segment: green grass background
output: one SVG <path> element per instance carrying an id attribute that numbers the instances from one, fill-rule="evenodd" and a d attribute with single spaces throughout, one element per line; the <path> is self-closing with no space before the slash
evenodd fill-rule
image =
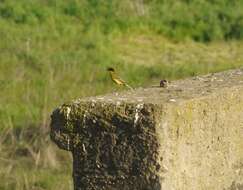
<path id="1" fill-rule="evenodd" d="M 116 68 L 123 79 L 127 81 L 134 87 L 144 87 L 155 84 L 160 80 L 165 78 L 170 80 L 238 67 L 243 65 L 243 1 L 235 0 L 123 0 L 27 0 L 0 0 L 0 132 L 1 137 L 0 146 L 0 175 L 4 180 L 0 180 L 0 189 L 72 189 L 70 156 L 64 153 L 51 144 L 48 138 L 49 117 L 53 109 L 68 100 L 110 92 L 124 89 L 115 87 L 106 72 L 106 67 L 111 66 Z"/>

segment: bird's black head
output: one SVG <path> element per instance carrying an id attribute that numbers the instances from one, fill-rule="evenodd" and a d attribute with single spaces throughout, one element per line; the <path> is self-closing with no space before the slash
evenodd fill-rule
<path id="1" fill-rule="evenodd" d="M 109 68 L 108 66 L 107 71 L 113 71 L 114 72 L 115 71 L 114 68 L 110 67 Z"/>

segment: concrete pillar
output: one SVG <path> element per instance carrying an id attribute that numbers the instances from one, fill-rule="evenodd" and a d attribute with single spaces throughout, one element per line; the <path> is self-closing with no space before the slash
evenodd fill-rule
<path id="1" fill-rule="evenodd" d="M 62 105 L 53 112 L 51 124 L 51 138 L 60 148 L 73 152 L 73 175 L 75 190 L 209 190 L 230 190 L 243 189 L 243 70 L 232 70 L 225 72 L 171 82 L 167 88 L 146 88 L 77 100 Z"/>

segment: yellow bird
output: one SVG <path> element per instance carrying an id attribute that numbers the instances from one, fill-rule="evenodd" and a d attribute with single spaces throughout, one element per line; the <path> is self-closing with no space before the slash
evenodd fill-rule
<path id="1" fill-rule="evenodd" d="M 107 70 L 110 74 L 110 76 L 113 82 L 119 85 L 122 85 L 128 87 L 128 88 L 133 90 L 134 89 L 130 86 L 123 80 L 117 75 L 114 69 L 114 68 L 109 67 L 108 69 L 107 67 Z"/>

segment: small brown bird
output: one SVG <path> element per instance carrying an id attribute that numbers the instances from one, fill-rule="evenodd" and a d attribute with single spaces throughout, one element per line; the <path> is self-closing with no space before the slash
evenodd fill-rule
<path id="1" fill-rule="evenodd" d="M 130 86 L 123 80 L 117 75 L 114 69 L 115 68 L 110 67 L 108 68 L 107 69 L 107 70 L 110 74 L 110 76 L 113 82 L 119 85 L 122 85 L 128 87 L 128 88 L 133 90 L 134 89 Z"/>
<path id="2" fill-rule="evenodd" d="M 160 87 L 166 88 L 168 85 L 168 81 L 164 79 L 163 78 L 160 82 Z"/>
<path id="3" fill-rule="evenodd" d="M 150 87 L 155 88 L 159 88 L 157 87 L 163 88 L 167 88 L 169 83 L 170 82 L 164 79 L 163 79 L 161 80 L 160 81 L 159 85 L 154 85 Z"/>

